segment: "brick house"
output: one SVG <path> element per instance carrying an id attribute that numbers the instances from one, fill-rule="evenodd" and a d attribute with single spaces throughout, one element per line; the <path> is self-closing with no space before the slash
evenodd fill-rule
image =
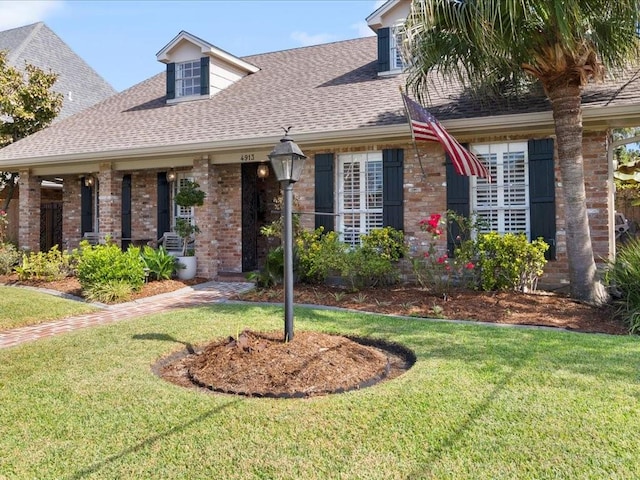
<path id="1" fill-rule="evenodd" d="M 413 252 L 425 250 L 427 239 L 417 224 L 423 217 L 452 208 L 464 213 L 477 212 L 501 232 L 524 231 L 531 238 L 544 237 L 551 246 L 545 283 L 566 283 L 567 269 L 562 186 L 554 160 L 553 120 L 547 100 L 541 95 L 503 99 L 500 103 L 482 104 L 467 96 L 458 85 L 450 84 L 446 95 L 430 97 L 429 109 L 453 135 L 481 157 L 490 168 L 495 182 L 456 175 L 439 144 L 422 142 L 414 148 L 399 89 L 406 81 L 395 45 L 394 28 L 407 16 L 409 0 L 389 0 L 366 19 L 376 36 L 238 58 L 183 30 L 156 54 L 158 60 L 166 65 L 166 71 L 0 151 L 0 168 L 20 170 L 21 247 L 38 248 L 39 181 L 50 177 L 63 178 L 63 245 L 68 248 L 76 246 L 87 231 L 106 233 L 122 245 L 158 239 L 181 217 L 193 218 L 202 231 L 194 241 L 200 277 L 217 278 L 257 269 L 267 250 L 266 240 L 259 235 L 259 228 L 277 217 L 272 202 L 280 188 L 273 174 L 258 179 L 258 169 L 282 134 L 282 127 L 292 126 L 291 135 L 309 158 L 294 191 L 304 227 L 322 226 L 340 231 L 345 241 L 354 243 L 372 228 L 388 225 L 403 229 Z M 584 163 L 595 257 L 605 258 L 614 253 L 612 165 L 607 156 L 612 128 L 640 124 L 640 79 L 631 75 L 587 88 L 583 103 Z M 183 178 L 196 180 L 207 194 L 205 206 L 186 211 L 176 208 L 172 199 Z"/>
<path id="2" fill-rule="evenodd" d="M 24 69 L 25 64 L 30 64 L 38 67 L 47 72 L 51 71 L 58 74 L 58 78 L 52 89 L 63 95 L 63 104 L 61 110 L 54 123 L 79 112 L 115 94 L 116 90 L 107 82 L 80 57 L 57 35 L 43 21 L 26 26 L 0 31 L 0 51 L 6 51 L 8 64 L 20 70 Z M 62 206 L 61 184 L 53 181 L 45 181 L 42 185 L 42 239 L 41 244 L 45 249 L 61 241 L 61 231 L 58 227 L 62 220 Z M 17 227 L 19 223 L 18 206 L 19 192 L 16 188 L 8 212 L 10 221 L 9 225 L 8 238 L 12 240 L 18 240 Z M 5 197 L 0 189 L 0 203 Z"/>

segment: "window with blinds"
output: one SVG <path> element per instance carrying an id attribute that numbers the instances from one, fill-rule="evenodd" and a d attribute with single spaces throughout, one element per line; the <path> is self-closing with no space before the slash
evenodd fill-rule
<path id="1" fill-rule="evenodd" d="M 404 69 L 404 61 L 403 63 L 400 47 L 402 30 L 403 26 L 401 25 L 397 25 L 391 28 L 391 33 L 389 42 L 390 44 L 390 68 L 393 70 L 400 69 Z"/>
<path id="2" fill-rule="evenodd" d="M 471 181 L 472 199 L 472 209 L 477 215 L 483 226 L 482 231 L 496 231 L 500 233 L 525 233 L 530 238 L 529 182 L 528 173 L 527 142 L 489 145 L 474 145 L 472 150 L 489 169 L 492 178 L 492 182 L 482 178 L 472 177 Z"/>
<path id="3" fill-rule="evenodd" d="M 382 152 L 367 152 L 369 153 L 347 154 L 339 156 L 338 190 L 339 212 L 339 229 L 343 241 L 351 245 L 359 245 L 361 236 L 376 228 L 383 228 L 383 181 Z"/>

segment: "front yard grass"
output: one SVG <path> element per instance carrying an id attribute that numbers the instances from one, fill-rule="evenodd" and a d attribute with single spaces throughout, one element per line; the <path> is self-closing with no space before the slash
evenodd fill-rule
<path id="1" fill-rule="evenodd" d="M 255 330 L 283 330 L 282 309 L 244 305 L 220 305 L 175 311 L 65 334 L 0 351 L 0 478 L 95 478 L 353 479 L 456 479 L 637 478 L 640 474 L 637 433 L 640 429 L 639 338 L 439 322 L 300 308 L 296 310 L 296 329 L 372 336 L 404 344 L 417 354 L 417 364 L 401 377 L 373 387 L 344 394 L 295 400 L 260 399 L 210 394 L 178 387 L 153 376 L 151 366 L 158 358 L 182 347 L 237 333 L 246 327 Z"/>
<path id="2" fill-rule="evenodd" d="M 21 288 L 0 286 L 0 331 L 27 325 L 31 325 L 90 312 L 95 311 L 96 307 L 87 304 Z"/>

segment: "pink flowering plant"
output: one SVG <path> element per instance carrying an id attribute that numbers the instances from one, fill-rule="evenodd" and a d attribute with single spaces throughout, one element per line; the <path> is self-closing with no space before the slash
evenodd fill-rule
<path id="1" fill-rule="evenodd" d="M 412 259 L 413 272 L 418 283 L 424 288 L 435 294 L 446 296 L 454 284 L 462 282 L 467 283 L 473 278 L 475 264 L 469 260 L 463 261 L 450 258 L 443 243 L 440 239 L 447 230 L 447 220 L 449 216 L 445 217 L 437 212 L 419 222 L 420 230 L 428 233 L 429 239 L 427 250 L 419 256 Z"/>

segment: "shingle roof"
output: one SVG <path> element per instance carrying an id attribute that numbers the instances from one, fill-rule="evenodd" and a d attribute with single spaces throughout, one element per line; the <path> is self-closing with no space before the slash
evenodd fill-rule
<path id="1" fill-rule="evenodd" d="M 62 110 L 56 120 L 59 120 L 79 112 L 113 95 L 117 92 L 64 42 L 50 29 L 42 22 L 0 32 L 0 50 L 7 50 L 9 54 L 9 63 L 18 68 L 23 68 L 25 63 L 34 65 L 46 71 L 50 71 L 60 74 L 52 90 L 63 94 L 64 98 Z"/>
<path id="2" fill-rule="evenodd" d="M 121 150 L 176 146 L 237 139 L 239 146 L 244 140 L 281 135 L 281 127 L 292 126 L 296 136 L 302 133 L 327 133 L 370 127 L 406 124 L 399 88 L 406 80 L 404 75 L 379 77 L 376 70 L 377 45 L 374 37 L 358 39 L 257 55 L 243 58 L 262 69 L 256 73 L 249 75 L 211 98 L 167 105 L 165 101 L 165 74 L 161 73 L 90 108 L 81 114 L 67 119 L 1 150 L 0 160 L 65 155 L 115 152 Z M 501 104 L 482 104 L 464 95 L 461 89 L 449 83 L 445 93 L 430 99 L 430 110 L 441 120 L 513 113 L 549 111 L 548 101 L 541 95 L 517 99 Z M 640 79 L 627 76 L 605 85 L 589 87 L 584 102 L 601 106 L 640 105 Z"/>

